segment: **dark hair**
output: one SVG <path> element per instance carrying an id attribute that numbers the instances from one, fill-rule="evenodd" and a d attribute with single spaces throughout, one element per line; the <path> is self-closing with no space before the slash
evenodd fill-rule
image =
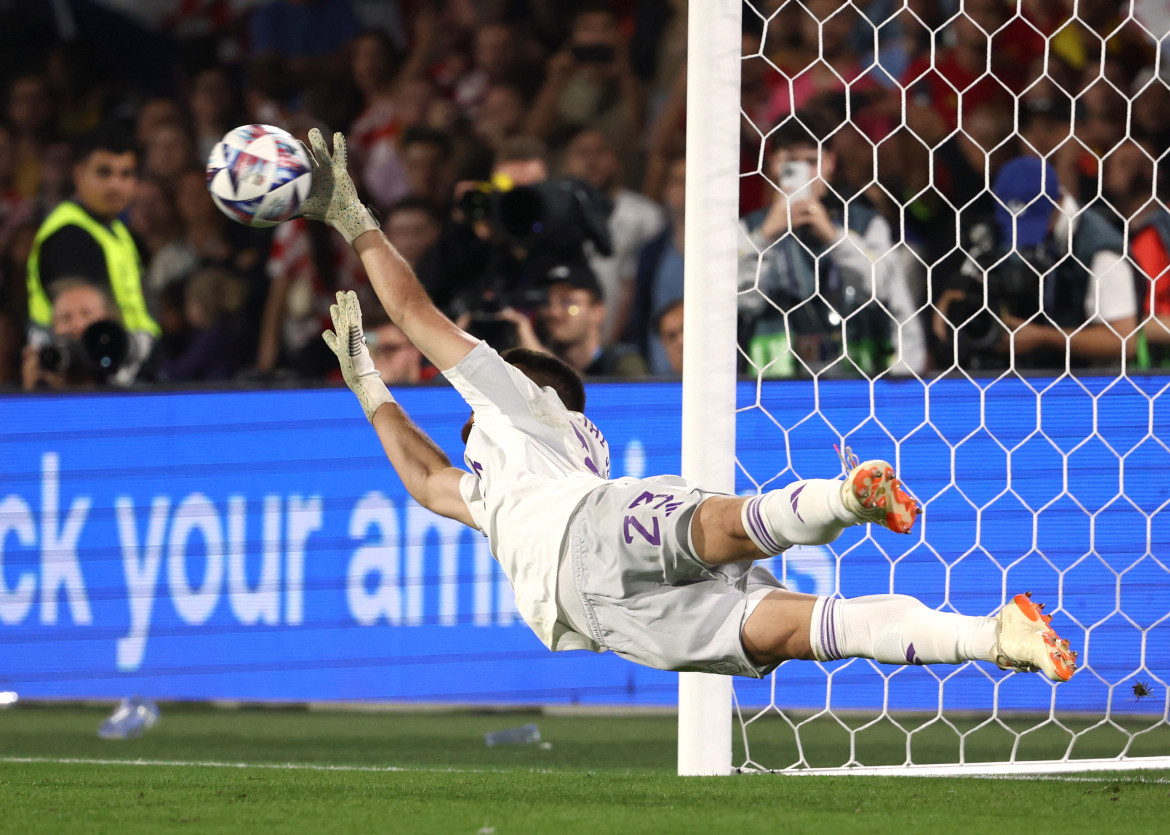
<path id="1" fill-rule="evenodd" d="M 803 145 L 818 147 L 832 132 L 832 128 L 820 112 L 814 109 L 808 108 L 792 115 L 767 137 L 767 142 L 773 149 L 786 148 Z"/>
<path id="2" fill-rule="evenodd" d="M 684 301 L 683 297 L 677 297 L 664 306 L 654 315 L 652 328 L 654 333 L 660 333 L 663 321 L 667 315 L 684 305 Z"/>
<path id="3" fill-rule="evenodd" d="M 584 412 L 586 397 L 584 384 L 580 375 L 570 366 L 558 358 L 546 353 L 524 348 L 511 348 L 500 355 L 510 364 L 518 368 L 530 379 L 540 387 L 551 387 L 557 394 L 566 408 L 572 411 Z"/>
<path id="4" fill-rule="evenodd" d="M 450 155 L 452 142 L 450 135 L 443 131 L 425 126 L 410 126 L 403 131 L 400 141 L 400 145 L 403 149 L 413 144 L 427 144 L 437 147 L 445 155 Z"/>
<path id="5" fill-rule="evenodd" d="M 412 195 L 403 198 L 383 210 L 383 222 L 393 214 L 402 211 L 415 211 L 422 212 L 433 222 L 437 225 L 442 224 L 442 218 L 431 203 L 424 198 Z"/>
<path id="6" fill-rule="evenodd" d="M 84 162 L 97 151 L 104 151 L 119 155 L 136 152 L 136 148 L 132 134 L 125 126 L 118 122 L 108 122 L 102 124 L 81 138 L 76 145 L 75 162 Z"/>

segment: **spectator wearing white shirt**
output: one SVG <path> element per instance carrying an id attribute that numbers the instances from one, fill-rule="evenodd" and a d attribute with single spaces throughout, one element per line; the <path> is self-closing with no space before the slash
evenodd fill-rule
<path id="1" fill-rule="evenodd" d="M 603 344 L 610 345 L 618 341 L 629 320 L 633 297 L 638 254 L 641 247 L 661 231 L 665 223 L 664 209 L 652 200 L 623 186 L 620 174 L 620 161 L 612 144 L 601 131 L 588 128 L 577 133 L 569 142 L 565 152 L 564 174 L 584 180 L 608 196 L 614 205 L 607 222 L 613 245 L 613 254 L 606 256 L 600 254 L 589 244 L 586 258 L 601 287 L 605 298 L 612 301 L 602 332 Z"/>
<path id="2" fill-rule="evenodd" d="M 889 223 L 863 200 L 842 201 L 831 187 L 838 162 L 834 152 L 819 142 L 816 133 L 805 126 L 812 117 L 788 120 L 770 138 L 774 144 L 764 171 L 776 190 L 771 204 L 744 217 L 741 222 L 739 286 L 741 344 L 746 344 L 753 371 L 773 378 L 826 373 L 847 376 L 873 376 L 887 370 L 920 372 L 925 366 L 925 343 L 921 325 L 916 321 L 911 282 L 895 250 Z"/>

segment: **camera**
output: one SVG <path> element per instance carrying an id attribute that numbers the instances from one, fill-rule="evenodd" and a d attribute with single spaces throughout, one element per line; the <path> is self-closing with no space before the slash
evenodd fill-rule
<path id="1" fill-rule="evenodd" d="M 951 287 L 961 292 L 947 307 L 944 318 L 958 331 L 957 358 L 964 367 L 1002 367 L 1008 360 L 998 347 L 1007 332 L 1001 321 L 1004 314 L 1028 320 L 1041 309 L 1041 287 L 1058 258 L 1049 244 L 1011 251 L 1005 255 L 997 243 L 994 228 L 988 223 L 978 223 L 970 228 L 965 258 Z"/>
<path id="2" fill-rule="evenodd" d="M 804 160 L 789 160 L 780 165 L 778 186 L 791 202 L 796 202 L 807 199 L 815 173 L 811 163 Z"/>
<path id="3" fill-rule="evenodd" d="M 40 349 L 38 359 L 42 369 L 63 375 L 72 382 L 104 382 L 114 375 L 127 363 L 131 349 L 131 342 L 128 332 L 114 320 L 100 320 L 87 327 L 78 340 L 59 339 Z"/>
<path id="4" fill-rule="evenodd" d="M 577 253 L 587 240 L 603 255 L 611 255 L 613 250 L 607 223 L 612 206 L 605 196 L 582 180 L 566 177 L 524 186 L 502 188 L 491 182 L 480 182 L 464 194 L 459 203 L 459 208 L 470 222 L 485 222 L 509 242 L 530 251 L 540 246 Z"/>

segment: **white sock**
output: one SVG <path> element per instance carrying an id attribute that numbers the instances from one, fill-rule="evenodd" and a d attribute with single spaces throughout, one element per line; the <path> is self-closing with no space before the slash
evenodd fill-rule
<path id="1" fill-rule="evenodd" d="M 819 545 L 834 541 L 846 526 L 860 523 L 844 507 L 840 493 L 842 482 L 828 479 L 810 479 L 791 483 L 783 488 L 750 498 L 742 507 L 741 517 L 745 530 L 754 544 L 767 554 L 775 556 L 793 545 Z"/>
<path id="2" fill-rule="evenodd" d="M 822 597 L 815 603 L 810 630 L 814 657 L 822 661 L 851 657 L 870 658 L 886 664 L 959 664 L 969 660 L 992 660 L 996 641 L 996 619 L 992 617 L 973 617 L 933 610 L 915 598 L 903 595 L 889 594 L 865 596 L 849 599 Z"/>

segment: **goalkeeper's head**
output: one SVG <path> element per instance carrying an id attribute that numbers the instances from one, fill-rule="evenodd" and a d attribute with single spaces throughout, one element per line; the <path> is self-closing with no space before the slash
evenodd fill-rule
<path id="1" fill-rule="evenodd" d="M 504 360 L 520 370 L 539 387 L 553 389 L 565 407 L 571 411 L 584 412 L 586 399 L 584 383 L 580 375 L 570 366 L 558 358 L 543 352 L 522 348 L 512 348 L 500 354 Z M 461 435 L 464 444 L 468 440 L 474 421 L 474 412 L 464 426 Z"/>
<path id="2" fill-rule="evenodd" d="M 562 403 L 569 411 L 584 412 L 586 400 L 585 388 L 582 378 L 570 365 L 558 358 L 543 352 L 522 348 L 513 348 L 504 352 L 502 356 L 507 362 L 521 370 L 524 374 L 541 388 L 550 387 L 556 392 Z"/>

